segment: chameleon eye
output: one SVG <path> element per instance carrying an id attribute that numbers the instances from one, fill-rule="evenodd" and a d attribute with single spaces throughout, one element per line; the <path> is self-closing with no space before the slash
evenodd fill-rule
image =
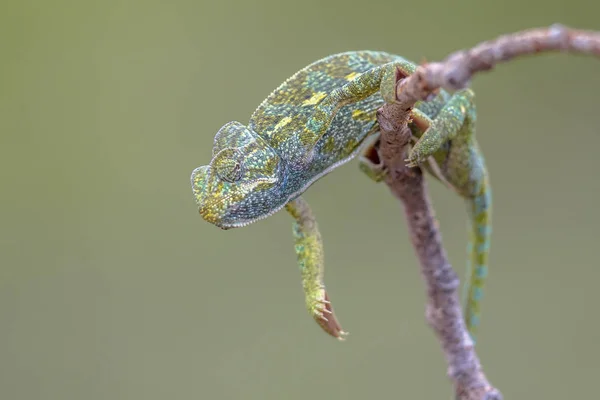
<path id="1" fill-rule="evenodd" d="M 217 174 L 224 181 L 232 183 L 240 179 L 243 171 L 243 166 L 241 154 L 235 148 L 226 148 L 219 152 L 213 159 L 211 163 Z"/>

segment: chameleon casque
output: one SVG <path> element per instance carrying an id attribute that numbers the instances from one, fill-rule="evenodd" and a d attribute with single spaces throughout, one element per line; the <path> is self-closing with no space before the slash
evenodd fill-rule
<path id="1" fill-rule="evenodd" d="M 377 155 L 379 132 L 376 111 L 386 102 L 395 102 L 395 85 L 398 77 L 411 75 L 418 66 L 404 58 L 383 52 L 369 51 L 355 51 L 331 55 L 306 66 L 284 82 L 263 101 L 252 115 L 247 127 L 238 122 L 228 122 L 215 134 L 211 164 L 197 167 L 190 176 L 193 194 L 203 219 L 223 229 L 241 227 L 265 218 L 284 208 L 295 220 L 293 227 L 295 246 L 308 311 L 326 332 L 341 340 L 346 335 L 335 317 L 323 280 L 324 267 L 322 241 L 315 218 L 307 203 L 301 196 L 314 182 L 358 155 L 360 169 L 377 182 L 383 180 L 386 172 L 379 162 Z M 469 259 L 465 288 L 465 309 L 466 325 L 472 337 L 478 324 L 484 279 L 486 275 L 491 231 L 491 193 L 484 160 L 475 138 L 476 111 L 473 92 L 468 88 L 452 94 L 442 90 L 431 100 L 417 103 L 412 110 L 410 127 L 414 141 L 407 161 L 409 166 L 420 165 L 434 177 L 446 184 L 466 200 L 470 223 Z"/>

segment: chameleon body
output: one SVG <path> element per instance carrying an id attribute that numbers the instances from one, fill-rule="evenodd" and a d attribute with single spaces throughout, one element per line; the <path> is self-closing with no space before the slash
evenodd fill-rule
<path id="1" fill-rule="evenodd" d="M 345 334 L 335 317 L 323 280 L 324 267 L 322 242 L 314 216 L 302 195 L 314 182 L 358 155 L 361 170 L 376 181 L 381 181 L 386 172 L 378 162 L 377 155 L 379 129 L 376 116 L 377 109 L 387 102 L 395 102 L 395 85 L 399 76 L 409 76 L 416 68 L 415 64 L 399 56 L 376 51 L 356 51 L 331 55 L 315 62 L 295 73 L 268 96 L 253 113 L 247 126 L 235 121 L 226 124 L 215 134 L 211 164 L 198 167 L 192 172 L 191 181 L 194 197 L 203 219 L 223 229 L 240 227 L 270 216 L 284 207 L 294 219 L 295 248 L 300 269 L 308 311 L 324 330 L 333 336 L 342 339 Z M 475 139 L 476 111 L 472 91 L 468 89 L 451 94 L 441 90 L 431 101 L 417 103 L 411 113 L 411 127 L 415 142 L 409 154 L 408 165 L 420 165 L 467 200 L 470 219 L 470 266 L 467 278 L 465 310 L 467 328 L 472 336 L 478 323 L 483 284 L 486 273 L 491 231 L 491 194 L 484 160 Z"/>

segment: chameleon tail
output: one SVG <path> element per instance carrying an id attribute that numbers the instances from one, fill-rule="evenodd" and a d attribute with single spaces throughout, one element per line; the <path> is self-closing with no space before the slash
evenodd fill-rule
<path id="1" fill-rule="evenodd" d="M 470 221 L 470 240 L 468 249 L 469 257 L 463 295 L 465 310 L 466 327 L 472 339 L 475 343 L 475 333 L 480 321 L 480 305 L 483 295 L 483 289 L 484 283 L 488 270 L 488 257 L 490 249 L 491 230 L 491 209 L 492 203 L 491 188 L 486 174 L 478 186 L 476 193 L 468 202 Z"/>
<path id="2" fill-rule="evenodd" d="M 475 195 L 468 200 L 468 204 L 470 220 L 469 234 L 470 238 L 468 246 L 468 257 L 463 297 L 464 298 L 466 327 L 473 341 L 476 342 L 475 333 L 480 321 L 480 305 L 483 295 L 483 288 L 485 279 L 487 275 L 487 264 L 491 240 L 491 208 L 492 202 L 491 189 L 486 175 L 478 187 Z M 460 400 L 460 395 L 456 392 L 452 400 Z"/>

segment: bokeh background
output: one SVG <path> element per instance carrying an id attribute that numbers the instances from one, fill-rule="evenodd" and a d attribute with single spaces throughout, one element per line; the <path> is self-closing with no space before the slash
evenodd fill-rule
<path id="1" fill-rule="evenodd" d="M 441 349 L 424 320 L 424 289 L 400 207 L 384 185 L 375 185 L 359 173 L 355 161 L 315 184 L 305 195 L 317 214 L 325 241 L 328 287 L 341 323 L 352 335 L 342 344 L 323 334 L 305 311 L 291 235 L 291 219 L 283 212 L 243 229 L 223 231 L 200 220 L 188 182 L 192 169 L 209 161 L 213 136 L 220 126 L 231 119 L 246 122 L 253 109 L 285 78 L 312 61 L 335 52 L 362 49 L 387 50 L 417 61 L 439 59 L 453 51 L 508 32 L 559 22 L 582 28 L 599 29 L 600 3 L 581 0 L 560 1 L 446 2 L 356 1 L 116 1 L 2 1 L 0 11 L 0 400 L 302 399 L 451 398 Z M 520 59 L 474 79 L 479 111 L 478 136 L 489 162 L 494 190 L 494 239 L 478 351 L 490 380 L 510 399 L 594 398 L 597 392 L 600 328 L 598 255 L 600 139 L 600 59 L 556 54 Z M 432 180 L 430 188 L 450 259 L 462 277 L 465 260 L 466 216 L 463 202 Z"/>

